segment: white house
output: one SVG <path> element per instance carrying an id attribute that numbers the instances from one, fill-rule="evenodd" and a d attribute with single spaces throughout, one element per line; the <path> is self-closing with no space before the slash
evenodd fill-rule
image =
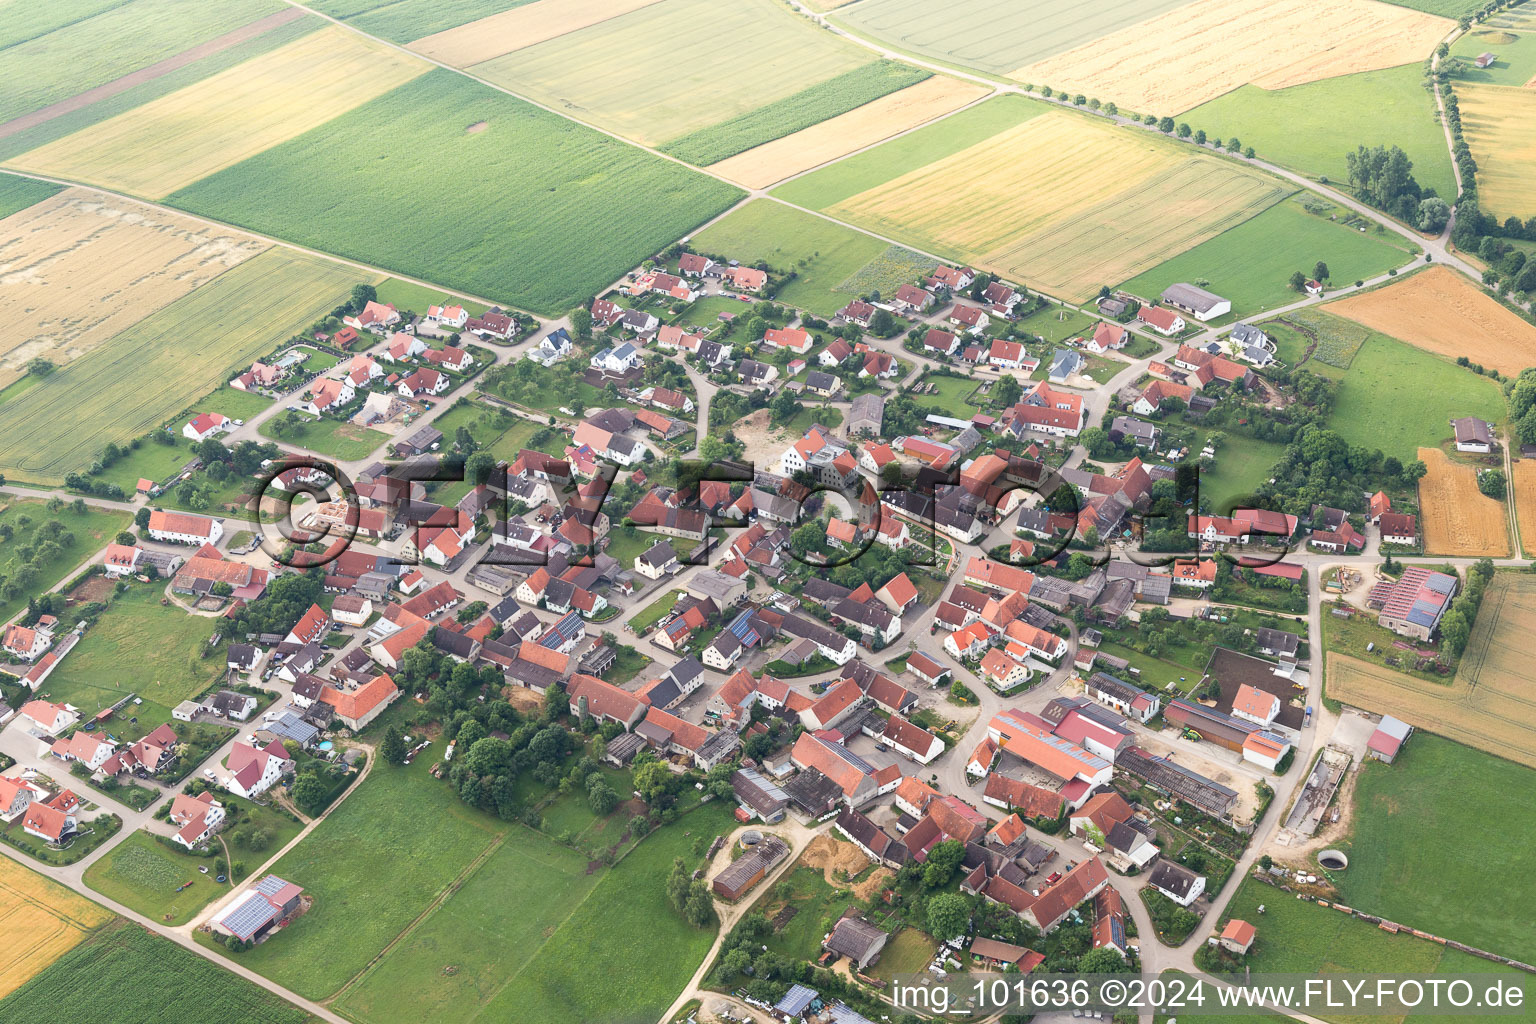
<path id="1" fill-rule="evenodd" d="M 216 544 L 223 534 L 223 527 L 220 521 L 209 517 L 186 513 L 152 510 L 148 526 L 148 533 L 152 539 L 163 542 L 201 545 L 205 544 Z"/>
<path id="2" fill-rule="evenodd" d="M 79 716 L 66 705 L 39 700 L 32 700 L 23 705 L 20 711 L 20 717 L 29 721 L 40 731 L 54 736 L 76 722 Z"/>
<path id="3" fill-rule="evenodd" d="M 233 421 L 219 413 L 200 413 L 182 427 L 182 433 L 184 437 L 194 441 L 200 441 L 220 433 L 226 433 L 233 428 Z"/>
<path id="4" fill-rule="evenodd" d="M 401 332 L 397 332 L 390 337 L 387 345 L 379 351 L 378 358 L 388 362 L 394 362 L 405 361 L 415 357 L 426 351 L 427 345 L 415 336 Z"/>
<path id="5" fill-rule="evenodd" d="M 1161 860 L 1153 870 L 1149 878 L 1149 884 L 1171 900 L 1183 907 L 1187 907 L 1194 903 L 1205 891 L 1206 878 L 1172 861 Z"/>
<path id="6" fill-rule="evenodd" d="M 225 820 L 226 813 L 223 805 L 214 800 L 211 792 L 206 791 L 195 797 L 179 793 L 174 798 L 167 819 L 179 829 L 172 839 L 189 850 L 195 848 Z"/>
<path id="7" fill-rule="evenodd" d="M 631 343 L 625 342 L 615 347 L 606 348 L 590 358 L 590 366 L 608 373 L 622 374 L 641 363 L 642 359 L 640 352 Z"/>
<path id="8" fill-rule="evenodd" d="M 243 742 L 235 742 L 225 763 L 230 774 L 228 788 L 237 795 L 249 799 L 266 791 L 293 767 L 293 762 L 281 744 L 275 742 L 262 749 Z"/>
<path id="9" fill-rule="evenodd" d="M 468 311 L 461 305 L 429 305 L 425 319 L 431 322 L 442 326 L 460 329 L 464 327 L 469 317 Z"/>
<path id="10" fill-rule="evenodd" d="M 404 378 L 397 384 L 397 390 L 404 398 L 414 398 L 423 394 L 438 395 L 449 385 L 449 378 L 435 369 L 423 367 Z"/>

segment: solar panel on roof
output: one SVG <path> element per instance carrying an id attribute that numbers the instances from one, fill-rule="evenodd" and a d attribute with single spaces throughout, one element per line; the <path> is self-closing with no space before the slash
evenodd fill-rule
<path id="1" fill-rule="evenodd" d="M 222 920 L 225 930 L 243 939 L 253 935 L 256 931 L 276 917 L 278 911 L 260 891 L 249 893 L 243 901 L 225 914 Z"/>

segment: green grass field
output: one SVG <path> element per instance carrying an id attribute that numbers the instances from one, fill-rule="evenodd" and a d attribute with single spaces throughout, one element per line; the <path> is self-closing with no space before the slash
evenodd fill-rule
<path id="1" fill-rule="evenodd" d="M 315 452 L 345 461 L 365 458 L 390 439 L 390 434 L 331 417 L 314 418 L 300 413 L 299 418 L 304 424 L 303 428 L 279 437 L 273 431 L 274 418 L 263 423 L 258 429 L 263 437 L 284 443 L 301 446 Z"/>
<path id="2" fill-rule="evenodd" d="M 695 864 L 714 837 L 735 827 L 734 819 L 719 801 L 697 809 L 674 824 L 651 835 L 606 874 L 581 904 L 565 919 L 510 983 L 486 1005 L 486 1020 L 517 1020 L 523 1024 L 576 1024 L 613 1019 L 617 1008 L 635 1021 L 658 1019 L 701 963 L 714 938 L 715 928 L 693 929 L 668 904 L 663 879 L 676 857 Z"/>
<path id="3" fill-rule="evenodd" d="M 771 194 L 788 202 L 811 209 L 822 210 L 890 180 L 973 146 L 1003 131 L 1051 109 L 1048 105 L 1013 94 L 992 99 L 912 132 L 778 187 Z"/>
<path id="4" fill-rule="evenodd" d="M 1083 336 L 1091 332 L 1098 319 L 1071 307 L 1051 304 L 1034 311 L 1016 322 L 1016 326 L 1044 338 L 1047 342 L 1058 343 L 1077 336 Z M 1049 359 L 1043 362 L 1048 365 Z"/>
<path id="5" fill-rule="evenodd" d="M 1118 287 L 1154 301 L 1169 284 L 1206 279 L 1209 289 L 1232 301 L 1234 315 L 1243 317 L 1291 303 L 1302 297 L 1289 288 L 1288 279 L 1298 269 L 1310 277 L 1315 262 L 1326 261 L 1334 281 L 1343 282 L 1372 278 L 1407 263 L 1413 254 L 1393 242 L 1401 236 L 1362 232 L 1307 212 L 1299 203 L 1287 200 L 1122 284 Z"/>
<path id="6" fill-rule="evenodd" d="M 218 628 L 218 619 L 190 615 L 176 606 L 162 606 L 163 584 L 135 584 L 117 598 L 50 676 L 44 688 L 54 700 L 72 702 L 90 715 L 130 693 L 168 709 L 198 694 L 225 674 L 222 646 L 204 659 L 207 641 Z"/>
<path id="7" fill-rule="evenodd" d="M 211 901 L 228 891 L 228 886 L 216 883 L 211 860 L 171 851 L 149 833 L 141 830 L 133 833 L 87 869 L 84 880 L 91 889 L 152 919 L 170 926 L 184 924 Z M 210 874 L 204 875 L 197 870 L 199 866 L 210 868 Z M 177 887 L 188 882 L 192 884 L 177 894 Z"/>
<path id="8" fill-rule="evenodd" d="M 426 771 L 441 754 L 441 747 L 425 753 L 409 768 L 378 764 L 364 783 L 272 870 L 304 887 L 316 899 L 314 908 L 281 934 L 281 941 L 268 942 L 239 955 L 239 962 L 309 998 L 325 998 L 338 990 L 374 958 L 489 846 L 507 825 L 465 807 Z M 423 828 L 420 813 L 431 806 L 431 828 Z"/>
<path id="9" fill-rule="evenodd" d="M 1530 792 L 1536 780 L 1533 770 L 1424 732 L 1413 737 L 1393 765 L 1367 761 L 1357 783 L 1349 868 L 1336 876 L 1347 903 L 1415 927 L 1528 962 L 1536 957 L 1536 937 L 1528 927 L 1535 896 L 1523 887 L 1506 887 L 1500 880 L 1536 868 L 1536 852 L 1519 828 L 1486 828 L 1497 819 L 1509 793 Z"/>
<path id="10" fill-rule="evenodd" d="M 52 196 L 61 190 L 62 186 L 48 182 L 38 181 L 9 174 L 0 174 L 0 218 L 7 217 Z"/>
<path id="11" fill-rule="evenodd" d="M 737 199 L 739 190 L 644 153 L 445 70 L 433 71 L 316 129 L 171 195 L 169 203 L 329 251 L 542 313 L 561 313 Z M 356 191 L 354 175 L 366 166 L 371 186 Z M 482 122 L 486 130 L 470 133 L 464 129 Z"/>
<path id="12" fill-rule="evenodd" d="M 53 374 L 42 384 L 0 407 L 0 470 L 20 479 L 58 484 L 68 472 L 84 469 L 109 441 L 123 444 L 150 431 L 192 407 L 188 400 L 211 393 L 273 346 L 336 305 L 365 273 L 314 257 L 275 248 L 253 257 L 188 295 L 153 314 Z M 72 410 L 69 417 L 56 415 L 59 409 Z"/>
<path id="13" fill-rule="evenodd" d="M 212 1020 L 238 1020 L 252 1024 L 303 1024 L 316 1020 L 306 1012 L 171 941 L 127 922 L 108 927 L 67 953 L 0 1002 L 0 1017 L 43 1024 L 74 1024 L 86 1020 L 167 1024 L 200 1024 Z"/>
<path id="14" fill-rule="evenodd" d="M 326 25 L 322 18 L 301 17 L 196 60 L 182 67 L 140 83 L 112 96 L 101 98 L 79 109 L 63 113 L 0 139 L 0 160 L 5 160 L 106 120 L 155 99 L 201 81 L 246 60 L 282 46 Z M 113 6 L 121 6 L 125 0 L 115 0 Z"/>
<path id="15" fill-rule="evenodd" d="M 1270 472 L 1284 450 L 1284 445 L 1227 433 L 1226 439 L 1217 449 L 1214 467 L 1200 476 L 1200 494 L 1202 503 L 1209 502 L 1209 506 L 1219 514 L 1234 499 L 1251 491 L 1270 477 Z"/>
<path id="16" fill-rule="evenodd" d="M 6 48 L 4 70 L 0 72 L 0 123 L 92 89 L 284 8 L 277 0 L 212 0 L 191 4 L 170 0 L 135 0 L 59 27 L 58 29 Z M 6 23 L 16 25 L 16 34 L 27 34 L 27 20 L 12 21 L 13 15 L 7 12 Z"/>
<path id="17" fill-rule="evenodd" d="M 915 84 L 931 76 L 930 72 L 894 61 L 884 60 L 862 66 L 812 86 L 777 102 L 674 140 L 664 147 L 666 152 L 696 165 L 708 165 L 841 114 L 888 94 Z"/>
<path id="18" fill-rule="evenodd" d="M 678 590 L 671 590 L 649 604 L 629 620 L 628 623 L 638 634 L 658 622 L 667 615 L 684 591 Z"/>
<path id="19" fill-rule="evenodd" d="M 781 288 L 774 298 L 827 318 L 866 290 L 890 291 L 934 266 L 932 260 L 827 220 L 763 198 L 747 204 L 692 238 L 690 244 L 695 248 L 727 256 L 745 263 L 766 262 L 779 276 L 793 271 L 798 276 Z"/>
<path id="20" fill-rule="evenodd" d="M 1474 28 L 1451 46 L 1451 54 L 1466 60 L 1468 67 L 1456 76 L 1458 81 L 1520 87 L 1536 76 L 1536 21 L 1522 12 L 1518 20 L 1510 20 L 1512 14 L 1505 14 L 1504 19 L 1515 31 L 1510 31 L 1493 24 Z M 1476 68 L 1470 64 L 1479 54 L 1492 51 L 1496 58 L 1489 68 Z"/>
<path id="21" fill-rule="evenodd" d="M 865 0 L 832 20 L 891 46 L 946 62 L 1000 75 L 1031 63 L 1093 41 L 1116 30 L 1141 22 L 1179 6 L 1182 0 L 1118 0 L 1094 5 L 1091 9 L 1073 8 L 1059 0 L 955 0 L 940 6 L 918 0 Z"/>
<path id="22" fill-rule="evenodd" d="M 397 309 L 412 311 L 424 315 L 429 305 L 442 304 L 445 298 L 464 307 L 472 315 L 479 315 L 487 309 L 486 305 L 436 289 L 391 277 L 376 286 L 377 301 L 395 305 Z"/>
<path id="23" fill-rule="evenodd" d="M 1340 381 L 1335 410 L 1329 425 L 1352 444 L 1381 450 L 1406 462 L 1413 459 L 1418 446 L 1436 447 L 1450 434 L 1449 419 L 1461 416 L 1477 416 L 1498 425 L 1507 418 L 1499 384 L 1429 353 L 1375 333 L 1362 346 Z"/>
<path id="24" fill-rule="evenodd" d="M 132 518 L 127 512 L 117 512 L 91 507 L 82 515 L 67 507 L 55 513 L 48 511 L 46 502 L 16 499 L 4 494 L 0 499 L 0 523 L 7 524 L 14 530 L 11 539 L 0 544 L 0 578 L 22 580 L 16 573 L 32 557 L 38 531 L 50 520 L 57 519 L 74 538 L 71 543 L 61 545 L 61 552 L 39 565 L 35 581 L 22 586 L 21 593 L 8 601 L 0 591 L 0 622 L 4 622 L 24 608 L 29 594 L 46 592 L 112 541 L 118 533 L 132 524 Z M 23 526 L 23 517 L 30 521 Z"/>
<path id="25" fill-rule="evenodd" d="M 1325 176 L 1335 182 L 1348 182 L 1345 155 L 1360 146 L 1395 145 L 1402 147 L 1414 163 L 1413 174 L 1422 186 L 1433 187 L 1441 197 L 1455 196 L 1455 181 L 1443 133 L 1435 118 L 1433 97 L 1421 87 L 1422 67 L 1417 63 L 1397 68 L 1337 77 L 1269 92 L 1248 84 L 1189 111 L 1179 118 L 1215 137 L 1238 137 L 1263 159 L 1314 177 Z"/>
<path id="26" fill-rule="evenodd" d="M 313 6 L 317 11 L 334 16 L 363 31 L 401 44 L 521 5 L 531 0 L 318 0 Z"/>

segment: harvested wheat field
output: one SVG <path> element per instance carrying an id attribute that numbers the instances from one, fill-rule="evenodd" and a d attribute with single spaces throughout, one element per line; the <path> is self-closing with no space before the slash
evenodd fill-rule
<path id="1" fill-rule="evenodd" d="M 659 1 L 655 0 L 537 0 L 530 3 L 415 40 L 408 47 L 429 57 L 457 67 L 466 67 L 588 27 Z"/>
<path id="2" fill-rule="evenodd" d="M 1523 458 L 1512 461 L 1512 487 L 1522 547 L 1526 555 L 1536 555 L 1536 460 Z"/>
<path id="3" fill-rule="evenodd" d="M 8 165 L 31 172 L 97 183 L 137 195 L 159 198 L 316 127 L 426 72 L 432 65 L 338 26 L 330 26 L 199 82 L 15 158 Z"/>
<path id="4" fill-rule="evenodd" d="M 1425 463 L 1429 472 L 1419 481 L 1420 519 L 1427 554 L 1474 557 L 1484 556 L 1503 557 L 1509 554 L 1506 513 L 1502 503 L 1483 494 L 1477 488 L 1476 470 L 1470 465 L 1453 462 L 1439 448 L 1418 448 L 1417 457 Z"/>
<path id="5" fill-rule="evenodd" d="M 1481 205 L 1501 220 L 1509 215 L 1526 216 L 1536 207 L 1536 183 L 1530 169 L 1536 162 L 1536 91 L 1528 87 L 1474 84 L 1457 86 L 1463 130 L 1477 165 L 1476 177 Z"/>
<path id="6" fill-rule="evenodd" d="M 240 232 L 213 227 L 176 214 L 81 189 L 69 189 L 0 221 L 0 320 L 8 327 L 0 341 L 0 388 L 21 375 L 28 360 L 42 355 L 59 365 L 78 358 L 126 328 L 267 248 L 267 244 Z"/>
<path id="7" fill-rule="evenodd" d="M 1190 153 L 1161 139 L 1116 128 L 1066 112 L 1052 111 L 1007 129 L 981 142 L 830 206 L 828 212 L 925 249 L 948 254 L 1069 299 L 1085 300 L 1104 281 L 1119 282 L 1211 237 L 1282 199 L 1292 187 L 1228 161 Z"/>
<path id="8" fill-rule="evenodd" d="M 892 873 L 887 869 L 879 868 L 861 882 L 850 886 L 849 880 L 871 866 L 871 862 L 865 854 L 852 844 L 835 839 L 829 835 L 824 834 L 816 837 L 802 853 L 799 863 L 804 866 L 820 870 L 828 884 L 836 888 L 850 888 L 859 899 L 868 899 L 881 889 Z"/>
<path id="9" fill-rule="evenodd" d="M 1480 290 L 1471 280 L 1445 266 L 1435 266 L 1388 286 L 1327 304 L 1322 308 L 1430 352 L 1453 359 L 1464 354 L 1471 361 L 1510 375 L 1536 364 L 1536 329 Z"/>
<path id="10" fill-rule="evenodd" d="M 7 996 L 85 938 L 87 934 L 112 919 L 111 912 L 5 857 L 0 857 L 0 934 L 6 937 L 0 947 L 0 998 Z"/>
<path id="11" fill-rule="evenodd" d="M 1373 0 L 1341 0 L 1323 6 L 1307 0 L 1198 0 L 1098 40 L 1012 71 L 1008 77 L 1109 100 L 1139 112 L 1178 114 L 1248 83 L 1273 90 L 1336 76 L 1420 62 L 1455 25 L 1449 20 Z"/>
<path id="12" fill-rule="evenodd" d="M 1536 766 L 1536 702 L 1530 698 L 1529 638 L 1536 629 L 1536 577 L 1512 572 L 1497 572 L 1489 584 L 1457 672 L 1449 686 L 1422 680 L 1333 651 L 1327 654 L 1326 696 L 1371 711 L 1391 713 L 1415 726 L 1526 765 Z"/>
<path id="13" fill-rule="evenodd" d="M 762 188 L 928 122 L 989 94 L 989 89 L 984 86 L 938 75 L 880 98 L 838 116 L 751 149 L 710 166 L 710 170 L 750 188 Z"/>

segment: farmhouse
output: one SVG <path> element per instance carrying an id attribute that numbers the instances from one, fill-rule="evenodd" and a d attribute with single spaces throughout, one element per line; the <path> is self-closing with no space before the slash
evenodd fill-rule
<path id="1" fill-rule="evenodd" d="M 1490 453 L 1493 447 L 1494 439 L 1491 424 L 1475 417 L 1464 417 L 1450 420 L 1454 434 L 1456 449 L 1463 452 Z"/>
<path id="2" fill-rule="evenodd" d="M 1173 336 L 1184 330 L 1186 323 L 1183 318 L 1173 311 L 1154 306 L 1142 306 L 1137 313 L 1137 320 L 1145 324 L 1152 329 L 1165 336 Z"/>
<path id="3" fill-rule="evenodd" d="M 1416 546 L 1417 542 L 1416 517 L 1409 514 L 1387 512 L 1379 517 L 1378 523 L 1383 544 L 1396 544 L 1406 546 Z"/>
<path id="4" fill-rule="evenodd" d="M 201 545 L 206 544 L 216 544 L 223 534 L 223 526 L 220 520 L 188 513 L 168 512 L 156 509 L 151 511 L 148 527 L 148 533 L 152 539 L 163 542 Z"/>
<path id="5" fill-rule="evenodd" d="M 1161 302 L 1192 315 L 1202 323 L 1227 314 L 1232 310 L 1230 301 L 1204 289 L 1188 283 L 1176 283 L 1164 290 L 1160 298 Z"/>

